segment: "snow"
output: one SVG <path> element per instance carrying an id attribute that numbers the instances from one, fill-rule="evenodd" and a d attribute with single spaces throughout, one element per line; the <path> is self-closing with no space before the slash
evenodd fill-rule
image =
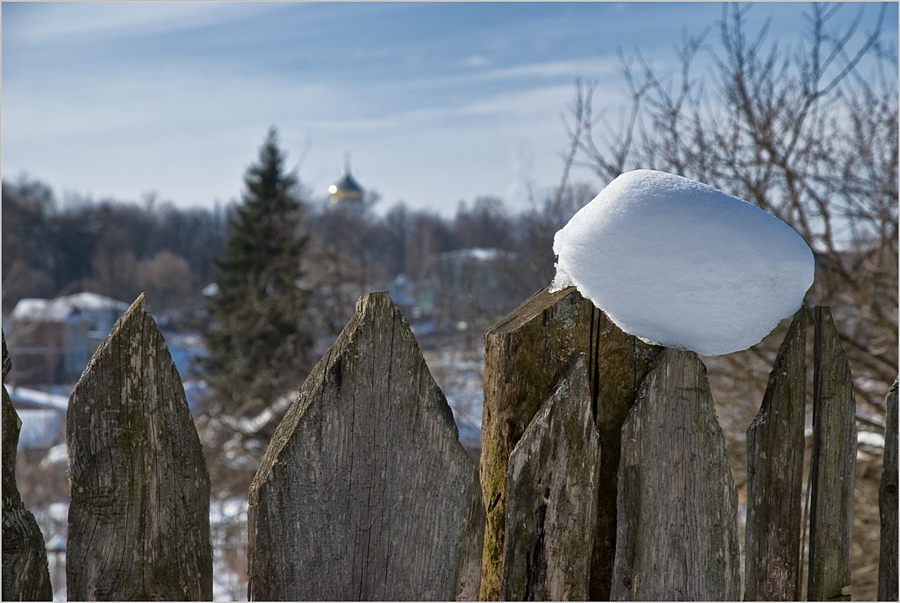
<path id="1" fill-rule="evenodd" d="M 62 413 L 66 412 L 68 405 L 68 396 L 24 387 L 11 386 L 7 386 L 7 391 L 14 406 L 21 407 L 29 407 L 56 410 Z"/>
<path id="2" fill-rule="evenodd" d="M 49 450 L 61 441 L 63 435 L 64 415 L 57 411 L 45 409 L 19 409 L 17 413 L 21 421 L 21 427 L 17 450 Z"/>
<path id="3" fill-rule="evenodd" d="M 650 343 L 712 355 L 726 354 L 752 347 L 775 328 L 780 321 L 798 311 L 814 277 L 814 257 L 808 245 L 791 227 L 772 215 L 736 197 L 699 182 L 654 170 L 637 170 L 620 175 L 556 233 L 553 248 L 557 258 L 557 272 L 550 292 L 574 285 L 624 331 Z"/>
<path id="4" fill-rule="evenodd" d="M 67 320 L 72 314 L 108 312 L 115 313 L 118 317 L 128 309 L 128 304 L 102 295 L 88 292 L 84 292 L 51 300 L 32 298 L 24 298 L 18 302 L 12 313 L 12 318 L 18 320 L 49 321 L 62 322 Z"/>

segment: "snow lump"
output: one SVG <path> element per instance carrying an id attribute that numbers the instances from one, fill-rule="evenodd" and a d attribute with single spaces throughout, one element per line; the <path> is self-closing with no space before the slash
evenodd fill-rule
<path id="1" fill-rule="evenodd" d="M 773 330 L 781 320 L 797 312 L 814 278 L 814 257 L 808 245 L 791 227 L 772 215 L 736 197 L 687 178 L 652 170 L 637 170 L 620 175 L 555 234 L 553 249 L 558 259 L 551 292 L 573 285 L 624 331 L 650 343 L 716 356 L 749 348 Z"/>

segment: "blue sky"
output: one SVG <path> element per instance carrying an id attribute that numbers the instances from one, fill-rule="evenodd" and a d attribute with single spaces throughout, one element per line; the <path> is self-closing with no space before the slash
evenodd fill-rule
<path id="1" fill-rule="evenodd" d="M 254 161 L 268 127 L 277 126 L 289 161 L 315 196 L 325 196 L 328 185 L 339 177 L 348 150 L 356 179 L 380 193 L 382 210 L 403 199 L 411 208 L 429 208 L 450 216 L 461 199 L 470 202 L 482 195 L 500 196 L 513 211 L 526 207 L 526 186 L 540 192 L 557 184 L 567 137 L 560 118 L 573 96 L 576 77 L 598 82 L 594 106 L 614 112 L 626 101 L 617 52 L 639 49 L 659 68 L 675 67 L 675 49 L 685 31 L 696 35 L 722 17 L 721 3 L 276 3 L 156 2 L 34 3 L 2 2 L 2 175 L 13 181 L 24 172 L 51 185 L 61 200 L 69 193 L 136 201 L 151 191 L 179 206 L 207 206 L 239 198 L 244 170 Z M 769 39 L 783 47 L 801 42 L 804 4 L 754 4 L 747 15 L 751 32 L 772 17 Z M 891 4 L 886 32 L 896 48 L 897 4 Z M 606 185 L 584 169 L 573 175 L 598 189 Z M 866 15 L 873 21 L 878 8 L 869 4 Z"/>

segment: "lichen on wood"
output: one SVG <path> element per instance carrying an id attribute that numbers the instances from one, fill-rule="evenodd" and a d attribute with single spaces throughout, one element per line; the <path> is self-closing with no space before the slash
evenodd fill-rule
<path id="1" fill-rule="evenodd" d="M 71 501 L 69 508 L 67 548 L 67 590 L 70 600 L 212 600 L 212 553 L 209 525 L 210 483 L 201 444 L 191 417 L 180 377 L 153 318 L 144 309 L 144 295 L 140 296 L 119 320 L 97 351 L 71 394 L 66 422 Z"/>
<path id="2" fill-rule="evenodd" d="M 588 600 L 594 522 L 596 518 L 597 476 L 601 458 L 599 438 L 594 422 L 587 371 L 583 355 L 578 355 L 532 421 L 510 456 L 508 474 L 509 509 L 504 544 L 504 558 L 501 596 L 502 600 Z"/>
<path id="3" fill-rule="evenodd" d="M 595 418 L 604 457 L 597 476 L 598 488 L 589 595 L 592 599 L 608 598 L 615 547 L 617 469 L 620 429 L 649 366 L 661 349 L 624 333 L 574 287 L 551 294 L 543 288 L 511 312 L 485 333 L 484 408 L 482 422 L 481 480 L 487 515 L 482 562 L 481 600 L 495 600 L 500 597 L 507 510 L 507 469 L 509 456 L 538 410 L 571 362 L 579 354 L 584 354 Z"/>

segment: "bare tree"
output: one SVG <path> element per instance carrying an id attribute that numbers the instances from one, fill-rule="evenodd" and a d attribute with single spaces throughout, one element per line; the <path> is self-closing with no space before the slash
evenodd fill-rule
<path id="1" fill-rule="evenodd" d="M 852 365 L 862 420 L 879 423 L 884 414 L 883 398 L 897 374 L 898 235 L 897 230 L 898 168 L 898 102 L 896 49 L 887 47 L 883 41 L 886 5 L 882 5 L 873 31 L 861 31 L 865 7 L 847 10 L 839 6 L 812 4 L 805 16 L 807 30 L 803 41 L 793 50 L 767 41 L 768 23 L 752 36 L 744 22 L 748 8 L 726 3 L 718 28 L 718 43 L 706 43 L 709 32 L 686 38 L 678 49 L 679 73 L 660 73 L 639 51 L 631 56 L 619 55 L 631 103 L 615 124 L 603 113 L 593 115 L 592 84 L 578 86 L 567 124 L 572 146 L 578 149 L 576 163 L 588 166 L 605 182 L 625 171 L 641 168 L 659 169 L 699 180 L 752 202 L 791 225 L 810 245 L 816 257 L 816 281 L 807 297 L 807 303 L 831 305 Z M 769 370 L 776 346 L 763 344 L 742 355 L 727 357 L 730 372 L 756 361 L 760 371 Z"/>

